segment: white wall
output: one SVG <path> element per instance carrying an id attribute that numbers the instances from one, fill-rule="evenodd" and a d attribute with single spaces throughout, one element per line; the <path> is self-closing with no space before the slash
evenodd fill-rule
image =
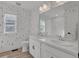
<path id="1" fill-rule="evenodd" d="M 69 3 L 67 4 L 66 4 L 64 8 L 65 10 L 65 25 L 66 23 L 65 28 L 65 34 L 67 34 L 67 35 L 65 35 L 71 40 L 76 40 L 76 27 L 79 17 L 78 19 L 78 15 L 79 11 L 78 13 L 79 7 L 76 3 Z M 69 36 L 67 33 L 70 32 L 71 34 Z M 69 38 L 69 37 L 70 37 L 71 38 Z"/>
<path id="2" fill-rule="evenodd" d="M 38 35 L 39 33 L 39 11 L 36 7 L 36 9 L 32 10 L 31 20 L 31 24 L 30 22 L 31 25 L 30 28 L 30 34 L 33 35 Z"/>
<path id="3" fill-rule="evenodd" d="M 30 14 L 31 12 L 27 10 L 21 9 L 23 8 L 18 7 L 8 4 L 1 2 L 0 3 L 0 52 L 12 50 L 18 48 L 19 48 L 23 45 L 21 44 L 23 40 L 28 40 L 29 36 L 29 31 L 30 23 L 29 25 L 30 21 Z M 4 34 L 4 30 L 3 32 L 4 28 L 3 25 L 4 27 L 4 22 L 2 21 L 4 21 L 3 17 L 4 19 L 4 14 L 13 14 L 17 16 L 17 33 L 14 33 Z"/>
<path id="4" fill-rule="evenodd" d="M 64 30 L 64 21 L 65 23 L 64 18 L 64 9 L 61 7 L 56 7 L 58 8 L 54 8 L 45 13 L 47 19 L 46 20 L 46 31 L 49 37 L 50 36 L 56 36 L 54 37 L 61 35 L 62 35 L 62 31 Z"/>

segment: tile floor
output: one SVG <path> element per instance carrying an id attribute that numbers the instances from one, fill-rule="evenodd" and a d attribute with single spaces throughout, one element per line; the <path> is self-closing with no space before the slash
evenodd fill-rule
<path id="1" fill-rule="evenodd" d="M 0 58 L 32 58 L 31 54 L 28 52 L 22 52 L 22 49 L 18 49 L 18 51 L 14 51 L 14 52 L 11 51 L 0 53 Z"/>

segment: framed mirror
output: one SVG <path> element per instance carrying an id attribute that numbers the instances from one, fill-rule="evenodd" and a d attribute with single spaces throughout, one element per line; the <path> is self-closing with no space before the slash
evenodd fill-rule
<path id="1" fill-rule="evenodd" d="M 39 32 L 41 36 L 44 36 L 45 34 L 45 29 L 46 31 L 45 25 L 46 27 L 45 18 L 42 14 L 40 14 L 39 19 Z"/>

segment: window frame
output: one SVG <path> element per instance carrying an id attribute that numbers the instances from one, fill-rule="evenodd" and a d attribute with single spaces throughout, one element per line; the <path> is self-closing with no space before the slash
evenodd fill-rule
<path id="1" fill-rule="evenodd" d="M 16 27 L 17 29 L 17 19 L 16 15 L 10 14 L 5 14 L 4 17 L 4 24 L 3 22 L 4 26 L 4 33 L 16 33 L 17 31 Z M 11 22 L 11 20 L 14 21 L 14 25 L 7 24 L 9 25 L 5 24 L 7 23 L 7 18 L 6 17 L 10 18 L 11 17 L 15 19 L 9 19 Z M 14 31 L 6 31 L 7 28 L 5 27 L 9 27 L 10 29 L 10 25 L 12 27 L 14 27 Z M 10 21 L 9 23 L 11 23 Z"/>

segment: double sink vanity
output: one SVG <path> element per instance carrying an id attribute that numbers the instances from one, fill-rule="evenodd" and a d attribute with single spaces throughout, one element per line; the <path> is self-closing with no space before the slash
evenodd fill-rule
<path id="1" fill-rule="evenodd" d="M 42 37 L 36 36 L 31 36 L 29 41 L 30 45 L 29 43 L 30 50 L 30 54 L 31 53 L 33 57 L 38 58 L 77 58 L 78 56 L 78 41 L 72 42 L 64 41 L 60 40 L 56 40 L 58 39 L 56 38 L 51 37 L 53 38 Z"/>

